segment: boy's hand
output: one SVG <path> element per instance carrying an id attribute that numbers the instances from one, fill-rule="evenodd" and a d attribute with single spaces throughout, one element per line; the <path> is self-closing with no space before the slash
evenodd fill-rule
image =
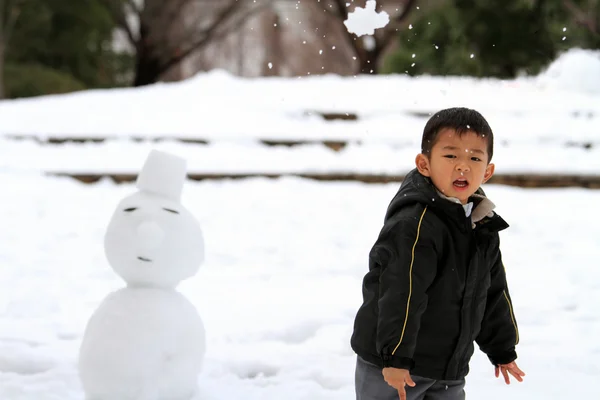
<path id="1" fill-rule="evenodd" d="M 501 364 L 495 367 L 495 375 L 497 379 L 501 371 L 506 384 L 509 385 L 510 383 L 509 372 L 517 381 L 522 382 L 523 380 L 522 376 L 526 376 L 524 372 L 520 370 L 515 361 L 507 364 Z"/>
<path id="2" fill-rule="evenodd" d="M 400 400 L 406 400 L 406 396 L 405 385 L 408 385 L 414 388 L 415 384 L 410 375 L 409 371 L 405 369 L 401 369 L 390 367 L 386 367 L 388 368 L 383 368 L 382 372 L 385 380 L 388 384 L 398 390 Z"/>

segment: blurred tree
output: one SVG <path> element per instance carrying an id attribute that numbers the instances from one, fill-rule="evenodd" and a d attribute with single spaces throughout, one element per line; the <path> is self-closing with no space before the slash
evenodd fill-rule
<path id="1" fill-rule="evenodd" d="M 147 0 L 143 1 L 131 0 L 100 0 L 109 12 L 115 22 L 125 33 L 134 53 L 135 65 L 133 85 L 140 86 L 157 82 L 164 73 L 215 39 L 220 38 L 238 27 L 242 21 L 270 4 L 273 0 L 256 0 L 252 1 L 240 0 Z M 214 16 L 208 22 L 204 19 L 200 21 L 192 16 L 204 12 L 212 12 Z"/>
<path id="2" fill-rule="evenodd" d="M 35 65 L 22 64 L 14 65 L 9 63 L 5 65 L 6 85 L 5 89 L 7 98 L 18 98 L 67 93 L 85 89 L 85 85 L 70 74 L 40 65 L 34 64 Z"/>
<path id="3" fill-rule="evenodd" d="M 324 1 L 310 0 L 275 0 L 270 6 L 240 23 L 236 29 L 221 38 L 216 38 L 189 57 L 163 77 L 163 79 L 182 79 L 190 77 L 201 71 L 208 71 L 214 69 L 222 69 L 239 76 L 251 77 L 264 76 L 301 76 L 327 74 L 352 75 L 356 74 L 357 63 L 354 48 L 346 39 L 346 27 L 337 21 L 328 7 L 324 8 Z M 211 13 L 206 12 L 195 18 L 202 19 L 210 19 Z"/>
<path id="4" fill-rule="evenodd" d="M 516 77 L 521 70 L 530 73 L 536 73 L 556 57 L 556 46 L 550 35 L 550 28 L 544 12 L 548 0 L 536 0 L 532 2 L 525 2 L 521 0 L 504 0 L 502 6 L 498 7 L 496 3 L 491 1 L 463 0 L 455 0 L 455 5 L 460 15 L 464 34 L 473 51 L 474 57 L 478 57 L 481 67 L 479 75 L 509 78 Z"/>
<path id="5" fill-rule="evenodd" d="M 79 0 L 75 2 L 68 0 L 0 0 L 11 4 L 13 17 L 11 24 L 9 46 L 5 47 L 5 62 L 12 66 L 2 73 L 6 88 L 12 88 L 10 95 L 15 96 L 38 94 L 63 92 L 71 89 L 111 87 L 122 85 L 132 64 L 130 55 L 123 53 L 116 53 L 113 49 L 113 35 L 115 24 L 98 0 Z M 32 89 L 37 85 L 39 90 Z"/>
<path id="6" fill-rule="evenodd" d="M 394 73 L 399 72 L 411 75 L 429 74 L 436 75 L 446 75 L 479 74 L 479 64 L 469 56 L 472 52 L 461 25 L 459 12 L 452 3 L 447 2 L 425 14 L 419 14 L 408 28 L 401 31 L 399 49 L 386 60 L 383 72 Z"/>
<path id="7" fill-rule="evenodd" d="M 128 67 L 127 55 L 114 53 L 112 43 L 115 25 L 104 7 L 100 5 L 99 0 L 79 0 L 74 2 L 69 0 L 20 0 L 27 5 L 21 8 L 20 16 L 14 28 L 13 43 L 7 54 L 12 64 L 38 64 L 69 74 L 89 87 L 111 87 L 119 84 Z"/>
<path id="8" fill-rule="evenodd" d="M 553 3 L 557 3 L 553 8 L 549 17 L 554 23 L 557 36 L 560 35 L 565 39 L 560 40 L 565 43 L 561 48 L 576 46 L 586 48 L 600 49 L 600 0 L 554 0 Z"/>
<path id="9" fill-rule="evenodd" d="M 500 8 L 496 2 L 476 0 L 456 0 L 445 2 L 432 12 L 422 15 L 413 22 L 413 29 L 401 31 L 401 49 L 388 60 L 386 72 L 402 72 L 412 75 L 420 74 L 490 76 L 504 78 L 511 78 L 516 76 L 522 71 L 535 74 L 556 56 L 557 47 L 546 12 L 549 0 L 505 0 Z"/>
<path id="10" fill-rule="evenodd" d="M 5 98 L 4 69 L 6 52 L 8 48 L 15 24 L 16 23 L 20 13 L 23 0 L 0 0 L 0 99 Z"/>

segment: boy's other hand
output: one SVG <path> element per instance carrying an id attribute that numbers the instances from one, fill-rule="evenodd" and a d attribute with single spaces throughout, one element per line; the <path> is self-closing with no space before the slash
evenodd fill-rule
<path id="1" fill-rule="evenodd" d="M 405 385 L 408 385 L 414 388 L 415 384 L 410 375 L 409 371 L 405 369 L 401 369 L 390 367 L 386 367 L 388 368 L 383 368 L 382 372 L 385 380 L 388 384 L 398 390 L 400 400 L 406 400 L 406 396 Z"/>
<path id="2" fill-rule="evenodd" d="M 510 379 L 508 374 L 512 375 L 518 382 L 523 382 L 523 378 L 526 374 L 517 366 L 516 362 L 512 362 L 507 364 L 501 364 L 495 367 L 495 375 L 498 379 L 500 371 L 504 377 L 505 382 L 508 386 L 510 383 Z"/>

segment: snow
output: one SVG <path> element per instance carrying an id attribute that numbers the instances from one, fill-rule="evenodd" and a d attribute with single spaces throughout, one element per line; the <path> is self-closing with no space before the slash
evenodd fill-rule
<path id="1" fill-rule="evenodd" d="M 183 200 L 202 224 L 206 238 L 206 261 L 197 275 L 180 285 L 180 290 L 197 308 L 205 324 L 207 335 L 205 366 L 199 380 L 203 399 L 352 399 L 354 358 L 349 343 L 354 315 L 360 303 L 360 288 L 368 251 L 376 237 L 386 207 L 398 184 L 320 183 L 293 178 L 275 180 L 257 179 L 234 181 L 187 183 Z M 117 201 L 134 189 L 133 184 L 115 185 L 105 181 L 89 186 L 64 178 L 46 178 L 28 172 L 0 172 L 0 183 L 4 189 L 0 219 L 7 228 L 0 230 L 0 311 L 0 398 L 14 400 L 84 400 L 74 365 L 85 323 L 107 293 L 122 287 L 122 281 L 107 267 L 102 248 L 103 231 Z M 600 224 L 594 223 L 600 201 L 600 191 L 577 189 L 526 189 L 489 185 L 485 189 L 512 227 L 502 233 L 502 248 L 520 329 L 519 364 L 527 374 L 525 382 L 507 387 L 493 376 L 493 367 L 477 352 L 466 386 L 471 398 L 531 400 L 555 397 L 592 398 L 596 391 L 590 383 L 599 376 L 600 324 L 596 305 L 600 302 L 600 276 L 595 262 L 600 235 Z M 554 382 L 577 382 L 569 385 L 555 385 Z"/>
<path id="2" fill-rule="evenodd" d="M 0 102 L 0 134 L 89 137 L 168 137 L 201 138 L 213 140 L 266 139 L 341 139 L 382 140 L 394 142 L 418 139 L 429 114 L 445 107 L 461 105 L 470 106 L 482 112 L 493 126 L 497 135 L 508 141 L 534 140 L 538 141 L 547 137 L 565 136 L 563 129 L 573 122 L 580 128 L 597 127 L 600 116 L 598 96 L 583 92 L 566 91 L 544 86 L 537 77 L 506 81 L 488 79 L 391 76 L 371 76 L 343 77 L 328 75 L 297 78 L 266 78 L 246 79 L 235 77 L 221 71 L 211 71 L 182 82 L 157 84 L 149 87 L 89 91 L 63 95 Z M 358 121 L 325 121 L 319 113 L 357 114 Z M 585 128 L 583 132 L 574 132 L 576 139 L 588 139 L 597 136 Z"/>
<path id="3" fill-rule="evenodd" d="M 493 126 L 496 142 L 494 158 L 497 172 L 598 174 L 600 170 L 600 96 L 587 88 L 600 83 L 600 74 L 583 75 L 568 58 L 579 55 L 567 51 L 548 70 L 563 65 L 561 72 L 507 81 L 463 78 L 383 76 L 239 79 L 215 70 L 186 81 L 132 89 L 101 90 L 0 103 L 0 185 L 2 192 L 0 244 L 0 400 L 84 400 L 78 376 L 77 357 L 87 322 L 108 294 L 123 288 L 123 281 L 108 265 L 102 244 L 107 225 L 118 202 L 136 189 L 133 183 L 117 185 L 105 179 L 88 186 L 72 179 L 44 176 L 45 171 L 137 173 L 152 147 L 187 158 L 189 172 L 337 172 L 402 173 L 411 168 L 427 115 L 445 106 L 465 105 L 481 110 Z M 281 178 L 186 182 L 181 200 L 201 224 L 205 242 L 205 262 L 197 274 L 177 287 L 198 311 L 206 329 L 206 358 L 199 382 L 201 400 L 244 399 L 337 400 L 353 398 L 354 355 L 349 346 L 353 320 L 359 305 L 368 252 L 379 231 L 385 209 L 399 184 L 368 185 L 355 182 L 317 182 L 285 176 Z M 467 394 L 470 398 L 532 400 L 560 397 L 595 398 L 593 383 L 600 375 L 600 316 L 600 274 L 596 263 L 600 237 L 597 209 L 600 191 L 580 189 L 531 189 L 486 185 L 485 189 L 511 227 L 501 234 L 502 249 L 520 330 L 519 364 L 527 374 L 524 383 L 505 387 L 481 352 L 475 355 L 467 381 Z M 103 143 L 53 145 L 10 139 L 10 135 L 108 137 Z M 358 121 L 324 121 L 318 112 L 357 113 Z M 294 147 L 264 146 L 260 139 L 315 141 Z M 349 141 L 349 145 L 337 153 L 319 143 L 322 139 Z M 178 137 L 208 140 L 209 145 L 187 144 L 173 140 Z M 166 139 L 156 142 L 130 140 L 134 137 Z"/>
<path id="4" fill-rule="evenodd" d="M 401 75 L 344 77 L 328 75 L 299 78 L 238 78 L 221 71 L 202 73 L 187 81 L 156 84 L 149 87 L 90 91 L 63 95 L 0 102 L 0 167 L 78 171 L 135 170 L 151 146 L 180 152 L 189 159 L 191 172 L 229 172 L 236 170 L 265 172 L 308 171 L 327 171 L 405 173 L 411 167 L 414 153 L 419 151 L 421 133 L 429 116 L 442 108 L 454 106 L 472 107 L 482 112 L 494 130 L 498 162 L 508 171 L 549 173 L 566 172 L 597 173 L 600 156 L 600 93 L 588 89 L 600 86 L 600 73 L 593 73 L 597 52 L 574 50 L 562 54 L 542 75 L 508 80 L 424 76 L 413 78 Z M 73 144 L 65 146 L 43 146 L 31 141 L 8 140 L 14 135 L 39 138 L 108 138 L 103 144 Z M 294 148 L 261 146 L 260 140 L 309 142 Z M 343 151 L 334 152 L 319 144 L 325 140 L 349 143 Z M 322 113 L 338 113 L 344 116 L 356 115 L 356 120 L 325 120 Z M 176 139 L 208 141 L 208 146 L 186 146 L 174 143 Z M 165 139 L 158 143 L 139 143 L 131 139 Z M 97 155 L 118 155 L 109 163 Z"/>
<path id="5" fill-rule="evenodd" d="M 181 281 L 196 274 L 204 258 L 204 244 L 202 230 L 197 220 L 180 201 L 186 175 L 186 164 L 184 159 L 168 153 L 154 151 L 150 152 L 136 181 L 136 185 L 139 190 L 127 195 L 116 204 L 105 234 L 104 247 L 108 262 L 115 272 L 130 285 L 145 287 L 175 288 Z"/>
<path id="6" fill-rule="evenodd" d="M 586 93 L 594 95 L 600 95 L 600 51 L 593 51 L 576 48 L 572 48 L 559 57 L 557 61 L 553 63 L 543 72 L 539 76 L 540 82 L 556 89 Z"/>
<path id="7" fill-rule="evenodd" d="M 105 254 L 109 265 L 125 282 L 126 286 L 108 295 L 94 312 L 86 326 L 79 354 L 78 368 L 82 386 L 88 399 L 148 400 L 169 398 L 187 400 L 197 393 L 198 377 L 206 350 L 204 325 L 196 309 L 176 288 L 180 282 L 196 274 L 204 257 L 204 240 L 199 223 L 180 201 L 187 171 L 185 159 L 166 152 L 150 151 L 136 181 L 137 190 L 121 199 L 114 210 L 104 237 Z"/>
<path id="8" fill-rule="evenodd" d="M 137 179 L 136 185 L 139 191 L 145 194 L 155 195 L 161 198 L 155 201 L 158 203 L 166 200 L 180 202 L 183 188 L 186 179 L 187 167 L 187 160 L 181 157 L 167 152 L 163 152 L 156 150 L 151 150 L 148 154 Z"/>
<path id="9" fill-rule="evenodd" d="M 95 311 L 88 323 L 82 342 L 79 361 L 79 373 L 86 397 L 90 399 L 140 400 L 144 399 L 190 399 L 198 390 L 198 378 L 205 352 L 205 332 L 202 321 L 193 305 L 177 291 L 140 286 L 122 288 L 109 294 Z"/>
<path id="10" fill-rule="evenodd" d="M 376 0 L 367 0 L 366 4 L 364 8 L 356 7 L 354 11 L 348 14 L 348 18 L 343 22 L 349 32 L 358 35 L 356 36 L 369 35 L 373 35 L 376 29 L 384 28 L 389 22 L 389 15 L 384 11 L 378 13 L 375 11 L 376 5 Z"/>
<path id="11" fill-rule="evenodd" d="M 77 174 L 98 173 L 136 173 L 147 154 L 152 148 L 175 153 L 187 158 L 190 172 L 209 174 L 325 174 L 329 173 L 402 175 L 414 168 L 414 159 L 421 145 L 415 141 L 394 146 L 378 143 L 362 145 L 351 144 L 338 153 L 319 143 L 294 147 L 279 146 L 270 147 L 254 143 L 226 141 L 207 145 L 187 144 L 171 141 L 138 143 L 126 140 L 116 140 L 97 145 L 68 143 L 60 146 L 41 146 L 32 142 L 0 140 L 0 169 L 15 169 L 31 172 L 68 172 Z M 568 174 L 597 175 L 600 170 L 600 135 L 594 148 L 588 149 L 578 146 L 565 147 L 557 136 L 555 145 L 541 146 L 535 143 L 525 143 L 518 146 L 507 146 L 502 143 L 502 138 L 498 138 L 492 161 L 498 165 L 497 173 L 508 174 Z"/>

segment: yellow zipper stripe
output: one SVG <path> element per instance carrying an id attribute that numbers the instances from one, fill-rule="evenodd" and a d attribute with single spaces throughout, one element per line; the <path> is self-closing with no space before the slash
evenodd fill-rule
<path id="1" fill-rule="evenodd" d="M 519 342 L 519 332 L 516 323 L 513 311 L 512 305 L 506 293 L 506 291 L 503 291 L 504 296 L 507 302 L 509 308 L 510 314 L 516 334 L 516 340 L 515 344 L 516 346 Z"/>
<path id="2" fill-rule="evenodd" d="M 427 206 L 426 206 L 420 218 L 417 229 L 416 238 L 414 243 L 412 247 L 411 257 L 411 261 L 409 269 L 409 292 L 406 309 L 406 314 L 402 331 L 400 339 L 398 343 L 392 352 L 392 356 L 394 354 L 402 342 L 404 336 L 409 314 L 410 302 L 412 295 L 412 272 L 414 263 L 415 253 L 415 249 L 419 239 L 421 226 L 424 216 L 427 210 Z"/>

